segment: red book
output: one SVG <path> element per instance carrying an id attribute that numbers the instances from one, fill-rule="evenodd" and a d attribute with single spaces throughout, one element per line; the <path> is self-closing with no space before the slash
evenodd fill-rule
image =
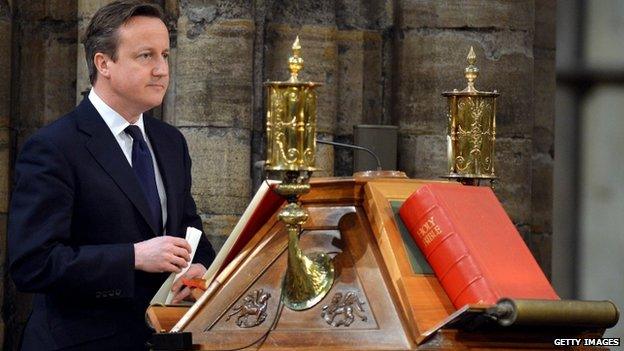
<path id="1" fill-rule="evenodd" d="M 399 213 L 406 227 L 423 253 L 456 309 L 466 304 L 484 303 L 491 305 L 503 297 L 530 299 L 560 299 L 557 295 L 491 189 L 486 187 L 461 186 L 431 183 L 422 187 L 410 196 L 401 207 Z"/>

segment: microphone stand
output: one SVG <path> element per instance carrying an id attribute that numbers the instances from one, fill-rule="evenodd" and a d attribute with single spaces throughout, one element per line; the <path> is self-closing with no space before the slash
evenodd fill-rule
<path id="1" fill-rule="evenodd" d="M 326 144 L 340 147 L 349 148 L 357 150 L 362 150 L 367 152 L 375 158 L 377 165 L 377 171 L 381 171 L 382 169 L 380 160 L 376 154 L 371 150 L 367 148 L 359 146 L 349 144 L 330 141 L 327 141 L 316 139 L 316 142 L 320 144 Z"/>

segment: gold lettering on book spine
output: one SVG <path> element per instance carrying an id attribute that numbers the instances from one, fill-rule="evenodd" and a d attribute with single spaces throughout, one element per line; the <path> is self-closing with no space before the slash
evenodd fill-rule
<path id="1" fill-rule="evenodd" d="M 424 223 L 418 228 L 417 233 L 424 245 L 427 246 L 440 235 L 442 231 L 438 224 L 434 220 L 433 216 L 430 216 L 425 223 Z"/>

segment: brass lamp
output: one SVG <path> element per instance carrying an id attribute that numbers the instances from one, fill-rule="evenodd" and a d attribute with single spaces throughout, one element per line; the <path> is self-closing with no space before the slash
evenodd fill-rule
<path id="1" fill-rule="evenodd" d="M 300 55 L 301 48 L 298 36 L 292 47 L 292 55 L 288 59 L 290 79 L 284 82 L 274 81 L 266 82 L 267 100 L 266 132 L 267 136 L 267 159 L 265 163 L 265 171 L 271 176 L 282 180 L 275 190 L 287 199 L 288 204 L 278 213 L 278 219 L 285 223 L 289 235 L 288 254 L 288 264 L 283 287 L 283 302 L 289 309 L 302 310 L 310 308 L 320 301 L 331 288 L 334 280 L 334 267 L 330 257 L 323 253 L 308 255 L 301 250 L 299 243 L 301 225 L 308 219 L 308 214 L 298 203 L 298 197 L 310 191 L 309 178 L 315 169 L 316 125 L 316 88 L 320 83 L 298 81 L 298 72 L 303 69 L 303 60 Z"/>
<path id="2" fill-rule="evenodd" d="M 475 88 L 474 83 L 480 71 L 476 66 L 476 56 L 471 46 L 467 59 L 469 65 L 465 69 L 465 75 L 468 85 L 462 92 L 455 89 L 451 92 L 441 93 L 448 99 L 448 126 L 447 135 L 448 173 L 442 177 L 458 180 L 464 184 L 479 185 L 481 180 L 490 180 L 491 184 L 496 178 L 494 163 L 494 155 L 496 131 L 496 99 L 499 95 L 498 91 L 488 92 L 479 91 Z"/>

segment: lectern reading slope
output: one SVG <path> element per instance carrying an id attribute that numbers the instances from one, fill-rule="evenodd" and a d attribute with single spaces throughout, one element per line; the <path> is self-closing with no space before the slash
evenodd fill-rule
<path id="1" fill-rule="evenodd" d="M 456 311 L 436 278 L 414 250 L 415 246 L 402 235 L 395 219 L 396 203 L 403 201 L 426 182 L 404 178 L 385 179 L 363 178 L 320 178 L 311 180 L 311 191 L 300 199 L 310 216 L 304 225 L 301 241 L 303 250 L 311 253 L 320 251 L 335 254 L 336 279 L 332 288 L 322 301 L 308 310 L 293 311 L 280 304 L 281 288 L 287 262 L 287 235 L 281 223 L 276 220 L 275 212 L 263 219 L 264 224 L 232 260 L 222 269 L 208 289 L 192 307 L 152 307 L 146 315 L 159 334 L 154 340 L 153 349 L 167 349 L 167 339 L 192 335 L 192 345 L 180 346 L 195 350 L 225 350 L 240 349 L 283 350 L 301 349 L 317 350 L 457 350 L 554 349 L 553 337 L 601 336 L 605 328 L 550 328 L 526 326 L 505 328 L 485 323 L 471 323 L 484 313 L 489 306 L 469 306 L 466 312 L 453 315 L 451 320 L 446 319 Z"/>

